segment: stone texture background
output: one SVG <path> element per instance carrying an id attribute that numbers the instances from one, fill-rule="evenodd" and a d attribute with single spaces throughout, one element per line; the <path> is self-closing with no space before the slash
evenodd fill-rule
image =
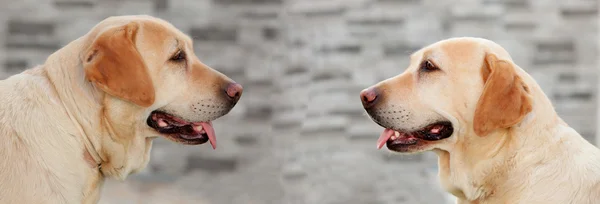
<path id="1" fill-rule="evenodd" d="M 408 64 L 408 54 L 423 46 L 448 37 L 469 36 L 483 37 L 496 41 L 507 49 L 517 63 L 535 77 L 554 103 L 559 114 L 590 141 L 595 142 L 597 102 L 598 0 L 543 1 L 539 0 L 208 0 L 0 0 L 0 77 L 4 78 L 43 62 L 47 56 L 62 46 L 85 33 L 100 20 L 112 15 L 147 14 L 165 19 L 194 38 L 196 51 L 201 60 L 244 85 L 245 91 L 241 101 L 231 113 L 215 122 L 220 147 L 215 151 L 206 146 L 192 147 L 177 145 L 158 138 L 153 146 L 151 162 L 147 169 L 123 182 L 107 181 L 101 203 L 194 203 L 217 204 L 239 203 L 258 204 L 340 204 L 443 203 L 450 200 L 437 183 L 435 155 L 396 156 L 375 148 L 375 141 L 381 129 L 369 120 L 362 109 L 358 97 L 360 90 L 381 80 L 401 73 Z"/>

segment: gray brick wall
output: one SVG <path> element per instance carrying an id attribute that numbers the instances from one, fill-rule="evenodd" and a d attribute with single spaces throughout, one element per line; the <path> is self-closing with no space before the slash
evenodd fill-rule
<path id="1" fill-rule="evenodd" d="M 206 147 L 190 147 L 177 145 L 159 138 L 155 143 L 150 164 L 147 169 L 122 183 L 110 181 L 105 185 L 102 203 L 246 203 L 335 204 L 442 203 L 446 196 L 438 187 L 434 155 L 395 156 L 385 151 L 375 151 L 374 142 L 381 129 L 371 122 L 362 111 L 358 96 L 360 90 L 381 80 L 401 73 L 408 64 L 408 55 L 423 46 L 448 37 L 467 36 L 485 37 L 498 42 L 511 53 L 515 61 L 535 78 L 553 101 L 559 114 L 589 140 L 595 140 L 597 100 L 598 14 L 598 0 L 545 1 L 541 0 L 471 0 L 467 1 L 407 0 L 124 0 L 40 0 L 18 1 L 0 0 L 0 77 L 6 77 L 43 62 L 53 51 L 85 33 L 100 20 L 111 15 L 148 14 L 166 19 L 194 38 L 196 52 L 200 59 L 244 85 L 244 97 L 232 113 L 215 122 L 220 145 L 216 151 Z"/>

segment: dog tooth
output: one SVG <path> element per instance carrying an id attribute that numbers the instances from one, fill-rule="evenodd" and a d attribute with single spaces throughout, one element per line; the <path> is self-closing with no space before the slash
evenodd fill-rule
<path id="1" fill-rule="evenodd" d="M 397 131 L 394 132 L 395 136 L 395 137 L 399 137 L 400 135 L 401 134 Z"/>
<path id="2" fill-rule="evenodd" d="M 158 126 L 161 127 L 165 127 L 169 125 L 164 121 L 165 120 L 160 119 L 158 121 Z"/>
<path id="3" fill-rule="evenodd" d="M 194 130 L 194 131 L 199 132 L 201 132 L 203 130 L 203 126 L 199 125 L 195 126 L 193 126 Z"/>

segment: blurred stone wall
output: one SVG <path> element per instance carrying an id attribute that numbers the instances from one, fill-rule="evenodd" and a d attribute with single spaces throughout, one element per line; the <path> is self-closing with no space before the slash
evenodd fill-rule
<path id="1" fill-rule="evenodd" d="M 177 145 L 158 138 L 155 142 L 150 163 L 147 169 L 122 183 L 110 181 L 105 185 L 102 203 L 159 203 L 340 204 L 443 203 L 447 196 L 438 188 L 435 155 L 397 156 L 375 148 L 375 140 L 382 129 L 369 120 L 361 107 L 358 95 L 359 91 L 379 81 L 401 73 L 408 64 L 408 55 L 419 48 L 448 37 L 471 36 L 488 38 L 497 42 L 508 50 L 515 61 L 535 78 L 553 101 L 558 112 L 566 121 L 588 139 L 595 143 L 598 39 L 597 0 L 544 1 L 510 0 L 228 0 L 28 0 L 18 1 L 0 0 L 0 75 L 6 77 L 43 62 L 50 53 L 85 33 L 107 15 L 148 14 L 165 19 L 194 38 L 196 52 L 202 61 L 244 85 L 245 91 L 241 101 L 231 113 L 215 122 L 219 145 L 216 151 L 207 146 L 193 147 Z"/>

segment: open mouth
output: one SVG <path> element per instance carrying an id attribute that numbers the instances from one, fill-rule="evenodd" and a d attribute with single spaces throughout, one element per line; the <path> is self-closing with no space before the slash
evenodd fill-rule
<path id="1" fill-rule="evenodd" d="M 377 148 L 380 149 L 387 144 L 388 149 L 392 150 L 397 149 L 402 149 L 405 147 L 419 144 L 420 141 L 434 141 L 441 140 L 447 138 L 451 136 L 453 132 L 453 125 L 449 122 L 446 121 L 442 122 L 437 122 L 415 131 L 411 132 L 398 131 L 393 129 L 387 128 L 382 132 L 377 142 Z"/>
<path id="2" fill-rule="evenodd" d="M 147 119 L 147 124 L 158 132 L 165 135 L 170 139 L 182 143 L 192 145 L 196 145 L 205 143 L 209 141 L 214 150 L 216 147 L 216 139 L 214 130 L 210 121 L 206 122 L 190 122 L 170 114 L 160 111 L 153 111 Z"/>

